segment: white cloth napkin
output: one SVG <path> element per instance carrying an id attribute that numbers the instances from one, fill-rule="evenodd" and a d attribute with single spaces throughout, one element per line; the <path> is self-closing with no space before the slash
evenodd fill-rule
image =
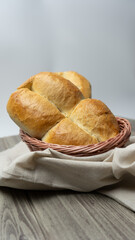
<path id="1" fill-rule="evenodd" d="M 89 157 L 75 157 L 66 155 L 50 149 L 44 151 L 30 152 L 25 143 L 21 142 L 17 144 L 13 147 L 0 153 L 0 186 L 5 186 L 14 188 L 25 189 L 51 190 L 56 189 L 69 189 L 77 191 L 86 192 L 97 190 L 101 193 L 106 195 L 118 201 L 122 204 L 134 211 L 135 211 L 135 137 L 131 137 L 125 148 L 116 148 L 105 153 Z"/>

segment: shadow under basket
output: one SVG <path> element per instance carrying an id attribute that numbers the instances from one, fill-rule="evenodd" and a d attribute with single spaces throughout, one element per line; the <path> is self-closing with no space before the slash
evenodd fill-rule
<path id="1" fill-rule="evenodd" d="M 42 151 L 48 148 L 50 148 L 57 151 L 65 154 L 74 156 L 78 157 L 82 156 L 90 156 L 100 154 L 108 151 L 116 147 L 123 147 L 128 140 L 130 136 L 131 132 L 131 127 L 130 123 L 127 119 L 118 117 L 116 117 L 117 120 L 119 125 L 120 131 L 120 133 L 115 137 L 103 142 L 101 142 L 94 144 L 80 146 L 66 145 L 57 145 L 59 144 L 46 143 L 42 141 L 35 138 L 31 137 L 22 130 L 20 128 L 20 134 L 22 141 L 24 141 L 27 145 L 31 151 Z"/>

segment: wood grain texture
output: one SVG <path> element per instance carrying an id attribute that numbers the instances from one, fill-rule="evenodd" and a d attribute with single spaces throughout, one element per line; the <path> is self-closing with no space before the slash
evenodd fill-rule
<path id="1" fill-rule="evenodd" d="M 67 240 L 115 240 L 119 239 L 122 240 L 135 240 L 135 214 L 115 201 L 96 192 L 88 193 L 81 193 L 70 191 L 31 191 L 17 190 L 1 187 L 0 190 L 0 240 Z M 19 136 L 14 136 L 0 139 L 0 151 L 11 147 L 20 140 Z M 135 120 L 130 120 L 132 125 L 132 134 L 135 135 Z"/>
<path id="2" fill-rule="evenodd" d="M 53 239 L 56 240 L 61 239 L 66 240 L 75 239 L 73 240 L 82 239 L 86 240 L 91 239 L 99 240 L 104 239 L 134 239 L 135 221 L 135 214 L 111 199 L 96 193 L 79 193 L 68 191 L 63 191 L 59 192 L 32 192 L 29 196 L 31 202 L 33 207 L 33 212 L 40 214 L 40 221 L 47 227 L 49 235 L 49 239 Z"/>
<path id="3" fill-rule="evenodd" d="M 42 229 L 42 224 L 38 221 L 37 216 L 34 215 L 32 211 L 31 206 L 27 197 L 27 193 L 25 191 L 15 190 L 8 188 L 1 188 L 0 193 L 0 239 L 5 240 L 15 239 L 24 240 L 28 239 L 32 240 L 39 239 L 46 239 L 46 236 L 44 232 L 44 229 Z"/>

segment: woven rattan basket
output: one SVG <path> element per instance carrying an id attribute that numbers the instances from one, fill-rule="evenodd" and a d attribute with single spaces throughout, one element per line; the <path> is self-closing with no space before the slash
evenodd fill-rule
<path id="1" fill-rule="evenodd" d="M 31 151 L 40 151 L 50 148 L 57 151 L 68 155 L 81 156 L 90 156 L 98 154 L 103 153 L 116 147 L 123 147 L 128 140 L 130 136 L 131 132 L 131 126 L 128 120 L 124 118 L 122 118 L 116 117 L 120 128 L 120 132 L 117 136 L 106 141 L 95 144 L 80 146 L 66 145 L 62 145 L 47 143 L 44 142 L 35 138 L 31 137 L 27 134 L 21 130 L 20 131 L 20 135 L 22 139 L 27 145 Z"/>

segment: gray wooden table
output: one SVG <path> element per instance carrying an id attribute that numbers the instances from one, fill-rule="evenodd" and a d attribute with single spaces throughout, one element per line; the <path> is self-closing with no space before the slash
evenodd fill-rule
<path id="1" fill-rule="evenodd" d="M 96 192 L 88 193 L 82 193 L 70 191 L 27 191 L 1 187 L 0 190 L 0 240 L 73 240 L 109 240 L 113 239 L 118 240 L 128 240 L 126 239 L 135 240 L 135 213 L 122 206 L 115 201 Z M 0 138 L 0 149 L 1 151 L 15 145 L 20 139 L 19 136 Z M 132 134 L 135 134 L 135 120 L 131 120 L 132 128 Z"/>

